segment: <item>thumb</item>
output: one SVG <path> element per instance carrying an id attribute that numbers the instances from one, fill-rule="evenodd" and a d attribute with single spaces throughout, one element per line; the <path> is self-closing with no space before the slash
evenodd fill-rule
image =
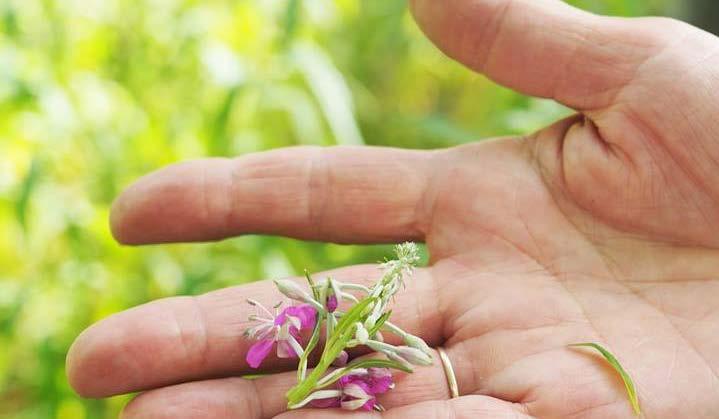
<path id="1" fill-rule="evenodd" d="M 623 19 L 600 16 L 582 11 L 557 0 L 411 0 L 412 11 L 420 27 L 435 44 L 452 58 L 502 84 L 528 95 L 551 98 L 577 110 L 592 110 L 608 106 L 623 87 L 630 83 L 641 65 L 663 48 L 676 33 L 657 23 L 657 19 Z"/>
<path id="2" fill-rule="evenodd" d="M 526 94 L 554 99 L 581 112 L 582 118 L 575 117 L 540 132 L 533 152 L 548 185 L 553 185 L 555 196 L 566 196 L 572 204 L 620 230 L 638 232 L 654 239 L 718 247 L 719 219 L 712 215 L 719 213 L 719 145 L 717 141 L 719 104 L 715 93 L 719 84 L 719 43 L 716 37 L 679 21 L 657 18 L 621 19 L 590 14 L 557 0 L 411 0 L 413 12 L 421 28 L 450 57 L 502 84 Z"/>

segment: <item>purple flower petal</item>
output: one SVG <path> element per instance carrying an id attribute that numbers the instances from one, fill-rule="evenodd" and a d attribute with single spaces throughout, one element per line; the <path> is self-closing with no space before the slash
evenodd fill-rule
<path id="1" fill-rule="evenodd" d="M 274 325 L 276 326 L 280 326 L 284 325 L 287 320 L 287 308 L 283 310 L 275 317 L 274 321 Z"/>
<path id="2" fill-rule="evenodd" d="M 351 384 L 355 384 L 359 383 L 365 386 L 369 385 L 367 383 L 369 379 L 369 375 L 365 372 L 353 372 L 349 374 L 341 377 L 338 382 L 341 388 Z"/>
<path id="3" fill-rule="evenodd" d="M 257 342 L 250 347 L 246 356 L 246 360 L 250 367 L 254 368 L 258 368 L 269 353 L 273 347 L 274 341 L 270 339 L 262 339 Z"/>
<path id="4" fill-rule="evenodd" d="M 315 308 L 308 304 L 305 304 L 297 306 L 292 306 L 285 309 L 278 318 L 283 314 L 295 317 L 300 319 L 301 325 L 301 329 L 309 329 L 314 328 L 315 325 L 317 312 L 316 312 Z"/>
<path id="5" fill-rule="evenodd" d="M 334 398 L 320 399 L 314 400 L 310 402 L 310 405 L 317 408 L 336 408 L 340 407 L 341 403 L 339 396 Z"/>
<path id="6" fill-rule="evenodd" d="M 370 389 L 373 394 L 381 394 L 386 392 L 392 388 L 393 384 L 392 374 L 390 370 L 386 368 L 368 368 L 368 381 Z"/>
<path id="7" fill-rule="evenodd" d="M 361 380 L 360 376 L 355 374 L 350 374 L 340 377 L 340 378 L 338 382 L 340 387 L 344 387 L 346 385 L 356 381 Z"/>
<path id="8" fill-rule="evenodd" d="M 367 401 L 362 407 L 362 409 L 368 411 L 372 411 L 377 402 L 377 399 L 373 397 Z"/>
<path id="9" fill-rule="evenodd" d="M 327 298 L 326 305 L 327 311 L 331 313 L 335 312 L 338 306 L 338 300 L 336 295 L 332 294 Z"/>

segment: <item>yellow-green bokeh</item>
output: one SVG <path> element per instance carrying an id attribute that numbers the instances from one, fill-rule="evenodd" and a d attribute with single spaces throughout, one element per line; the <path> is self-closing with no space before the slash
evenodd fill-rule
<path id="1" fill-rule="evenodd" d="M 0 418 L 114 419 L 126 399 L 84 400 L 74 395 L 65 379 L 64 360 L 70 343 L 85 327 L 107 315 L 150 300 L 178 294 L 192 294 L 254 280 L 377 260 L 388 254 L 387 247 L 338 246 L 253 236 L 211 244 L 173 245 L 139 248 L 120 247 L 112 239 L 107 224 L 110 202 L 131 180 L 171 162 L 207 156 L 228 156 L 299 144 L 368 144 L 418 148 L 444 147 L 489 136 L 528 132 L 568 112 L 547 101 L 529 99 L 499 87 L 444 58 L 418 31 L 400 0 L 5 0 L 0 2 Z M 674 13 L 678 2 L 643 0 L 590 0 L 574 2 L 598 12 L 630 15 Z"/>

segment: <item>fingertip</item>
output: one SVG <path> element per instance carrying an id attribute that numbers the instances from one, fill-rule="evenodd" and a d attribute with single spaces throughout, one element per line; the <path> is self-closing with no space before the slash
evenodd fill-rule
<path id="1" fill-rule="evenodd" d="M 113 315 L 89 327 L 78 336 L 69 349 L 66 359 L 66 372 L 69 384 L 78 395 L 87 398 L 102 398 L 124 393 L 136 388 L 135 383 L 142 374 L 142 366 L 138 366 L 134 360 L 134 352 L 151 349 L 146 347 L 138 349 L 128 346 L 127 334 L 132 332 L 122 325 L 122 318 L 117 315 Z"/>
<path id="2" fill-rule="evenodd" d="M 75 340 L 68 351 L 66 358 L 66 373 L 68 381 L 72 389 L 80 396 L 86 398 L 94 398 L 101 397 L 104 395 L 97 392 L 92 383 L 92 379 L 86 374 L 86 367 L 92 356 L 92 352 L 87 351 L 92 348 L 92 327 L 82 332 Z"/>
<path id="3" fill-rule="evenodd" d="M 113 235 L 119 243 L 127 245 L 207 241 L 222 239 L 237 233 L 227 225 L 231 220 L 232 200 L 229 183 L 233 165 L 232 160 L 227 159 L 213 158 L 176 163 L 144 176 L 125 190 L 112 205 L 110 217 L 110 227 Z"/>
<path id="4" fill-rule="evenodd" d="M 117 242 L 123 245 L 133 245 L 138 244 L 132 239 L 132 235 L 127 233 L 129 231 L 124 227 L 128 224 L 127 220 L 127 216 L 129 208 L 125 198 L 125 193 L 124 193 L 114 201 L 110 209 L 109 225 L 112 236 Z"/>
<path id="5" fill-rule="evenodd" d="M 197 211 L 203 207 L 192 200 L 199 194 L 193 192 L 203 188 L 205 182 L 202 163 L 198 161 L 173 164 L 144 176 L 128 187 L 112 204 L 110 214 L 110 229 L 116 241 L 124 245 L 135 245 L 181 241 L 193 241 L 205 237 L 194 237 L 192 233 L 197 229 L 202 229 L 207 222 L 205 218 L 209 209 Z"/>
<path id="6" fill-rule="evenodd" d="M 162 210 L 156 207 L 162 203 L 161 198 L 167 193 L 165 183 L 166 176 L 162 173 L 172 169 L 173 165 L 142 177 L 128 187 L 115 199 L 110 209 L 110 231 L 117 242 L 123 245 L 137 245 L 145 243 L 148 235 L 152 235 L 153 231 L 151 221 L 152 211 Z"/>

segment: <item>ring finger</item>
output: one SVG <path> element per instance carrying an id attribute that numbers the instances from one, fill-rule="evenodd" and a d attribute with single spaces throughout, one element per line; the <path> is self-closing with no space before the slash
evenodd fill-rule
<path id="1" fill-rule="evenodd" d="M 296 373 L 286 372 L 251 380 L 240 378 L 229 378 L 186 383 L 150 391 L 139 396 L 130 403 L 123 412 L 122 419 L 161 418 L 197 418 L 258 419 L 271 418 L 287 410 L 285 394 L 296 382 Z M 435 352 L 433 365 L 429 367 L 417 367 L 412 374 L 394 373 L 395 388 L 384 394 L 378 396 L 379 404 L 388 409 L 434 400 L 448 400 L 450 396 L 445 370 L 437 352 Z M 452 357 L 452 350 L 446 352 Z"/>

